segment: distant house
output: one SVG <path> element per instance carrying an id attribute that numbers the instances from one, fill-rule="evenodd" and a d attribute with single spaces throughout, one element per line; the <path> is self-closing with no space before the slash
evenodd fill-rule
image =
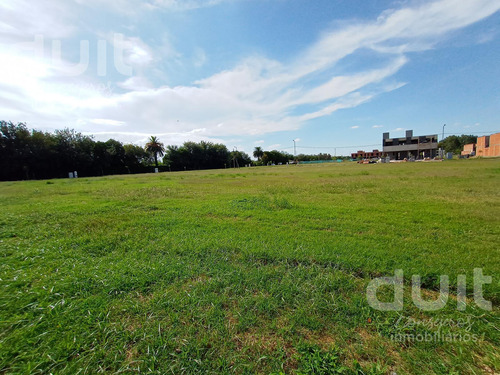
<path id="1" fill-rule="evenodd" d="M 474 156 L 476 152 L 476 144 L 474 143 L 470 143 L 472 144 L 468 144 L 464 145 L 462 152 L 461 150 L 461 155 L 464 156 Z"/>
<path id="2" fill-rule="evenodd" d="M 382 157 L 382 152 L 378 150 L 374 150 L 371 152 L 366 152 L 362 150 L 360 150 L 355 153 L 352 153 L 351 156 L 352 159 L 359 159 L 357 158 L 365 159 L 378 158 Z"/>
<path id="3" fill-rule="evenodd" d="M 437 134 L 431 135 L 413 136 L 413 130 L 406 130 L 406 137 L 396 138 L 390 138 L 389 132 L 383 133 L 383 154 L 388 156 L 391 160 L 416 159 L 433 158 L 437 156 L 438 146 L 438 138 Z"/>
<path id="4" fill-rule="evenodd" d="M 491 135 L 486 136 L 478 137 L 476 147 L 476 156 L 489 157 L 496 157 L 500 156 L 500 133 L 496 133 Z M 464 151 L 467 145 L 464 147 Z"/>

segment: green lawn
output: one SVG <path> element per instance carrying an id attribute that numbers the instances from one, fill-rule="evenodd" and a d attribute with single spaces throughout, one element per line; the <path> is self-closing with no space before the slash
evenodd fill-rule
<path id="1" fill-rule="evenodd" d="M 281 374 L 476 374 L 500 372 L 500 159 L 364 165 L 352 163 L 266 167 L 61 180 L 0 183 L 0 321 L 0 374 L 49 374 L 145 373 L 198 374 Z M 369 307 L 365 291 L 370 279 L 394 275 L 395 268 L 404 270 L 405 286 L 404 310 L 397 312 L 381 312 Z M 438 275 L 449 275 L 452 296 L 445 308 L 434 312 L 420 311 L 411 302 L 411 275 L 422 275 L 425 297 L 432 299 L 438 294 Z M 485 297 L 493 302 L 493 312 L 478 308 L 472 298 L 472 269 L 479 268 L 494 281 L 485 286 Z M 456 287 L 459 274 L 467 274 L 468 302 L 466 312 L 456 310 Z M 438 322 L 443 325 L 438 333 L 452 339 L 396 341 L 397 334 L 436 335 Z M 381 298 L 391 299 L 388 288 L 381 290 Z"/>

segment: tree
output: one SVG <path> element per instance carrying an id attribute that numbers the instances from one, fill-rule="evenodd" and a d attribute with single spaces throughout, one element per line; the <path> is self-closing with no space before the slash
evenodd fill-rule
<path id="1" fill-rule="evenodd" d="M 232 151 L 231 153 L 230 151 L 227 161 L 228 165 L 232 167 L 238 167 L 236 166 L 242 167 L 251 164 L 251 159 L 247 153 L 240 151 Z"/>
<path id="2" fill-rule="evenodd" d="M 145 147 L 146 151 L 153 155 L 154 157 L 155 162 L 155 166 L 158 167 L 158 156 L 162 157 L 164 154 L 165 149 L 163 143 L 159 142 L 158 138 L 154 136 L 151 136 L 148 142 Z"/>
<path id="3" fill-rule="evenodd" d="M 54 135 L 56 144 L 55 145 L 55 149 L 57 156 L 54 167 L 58 176 L 61 177 L 67 176 L 67 172 L 78 171 L 80 176 L 87 175 L 92 167 L 93 161 L 92 155 L 94 150 L 95 143 L 92 138 L 75 131 L 74 129 L 66 129 L 60 130 L 56 130 Z"/>
<path id="4" fill-rule="evenodd" d="M 125 167 L 125 151 L 123 146 L 120 142 L 113 139 L 109 139 L 109 140 L 105 142 L 105 147 L 106 157 L 108 164 L 109 169 L 105 174 L 117 174 L 126 173 L 127 171 Z"/>
<path id="5" fill-rule="evenodd" d="M 151 137 L 148 144 L 151 148 L 147 150 L 143 147 L 131 145 L 124 145 L 119 141 L 112 139 L 105 141 L 94 141 L 92 136 L 84 135 L 71 129 L 56 130 L 54 133 L 50 133 L 28 129 L 26 124 L 0 121 L 0 180 L 63 178 L 68 177 L 68 172 L 77 171 L 79 177 L 128 173 L 144 173 L 152 163 L 153 156 L 163 155 L 163 146 L 156 137 Z M 218 158 L 222 161 L 217 164 L 220 169 L 227 158 L 227 151 L 224 147 L 225 152 Z"/>
<path id="6" fill-rule="evenodd" d="M 278 163 L 286 164 L 289 160 L 293 160 L 294 156 L 285 152 L 281 152 L 276 150 L 271 150 L 273 151 L 265 151 L 262 157 L 262 160 L 263 164 L 280 164 Z"/>
<path id="7" fill-rule="evenodd" d="M 253 154 L 254 157 L 257 158 L 258 161 L 260 161 L 264 153 L 264 152 L 261 147 L 255 147 Z"/>
<path id="8" fill-rule="evenodd" d="M 15 124 L 11 122 L 2 121 L 0 124 L 0 174 L 2 175 L 2 179 L 22 179 L 29 178 L 29 168 L 28 161 L 31 151 L 29 147 L 30 133 L 26 126 L 26 124 L 22 123 Z"/>
<path id="9" fill-rule="evenodd" d="M 455 154 L 460 154 L 463 149 L 464 145 L 477 142 L 477 136 L 471 135 L 462 135 L 460 136 L 452 135 L 447 137 L 440 142 L 439 141 L 438 147 L 443 148 L 447 152 L 452 152 Z"/>
<path id="10" fill-rule="evenodd" d="M 129 173 L 139 173 L 145 171 L 146 166 L 150 165 L 151 161 L 151 155 L 147 152 L 142 147 L 131 144 L 127 144 L 123 146 L 124 150 L 124 157 L 125 167 Z"/>
<path id="11" fill-rule="evenodd" d="M 186 142 L 181 146 L 167 146 L 164 159 L 163 160 L 164 164 L 168 165 L 171 170 L 191 170 L 212 169 L 223 168 L 227 162 L 229 153 L 226 146 L 222 144 L 216 144 L 209 142 L 202 141 L 198 143 L 194 142 Z"/>

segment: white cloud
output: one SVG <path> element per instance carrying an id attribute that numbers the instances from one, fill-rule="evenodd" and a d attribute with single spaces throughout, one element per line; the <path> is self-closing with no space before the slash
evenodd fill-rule
<path id="1" fill-rule="evenodd" d="M 337 76 L 332 78 L 327 82 L 313 89 L 301 96 L 295 104 L 324 102 L 333 98 L 342 97 L 359 89 L 369 84 L 377 83 L 390 76 L 394 75 L 407 61 L 406 57 L 402 56 L 399 56 L 386 67 L 352 75 Z"/>
<path id="2" fill-rule="evenodd" d="M 382 125 L 373 125 L 372 128 L 381 128 L 384 126 Z"/>
<path id="3" fill-rule="evenodd" d="M 76 31 L 77 27 L 77 19 L 75 9 L 71 9 L 70 2 L 60 0 L 56 0 L 51 2 L 43 1 L 18 0 L 14 1 L 4 1 L 0 2 L 0 42 L 4 42 L 8 43 L 32 41 L 35 35 L 42 35 L 46 38 L 61 38 L 68 37 Z"/>
<path id="4" fill-rule="evenodd" d="M 344 57 L 353 53 L 359 48 L 367 48 L 384 53 L 399 54 L 432 48 L 442 37 L 446 33 L 469 25 L 491 15 L 500 9 L 500 3 L 495 0 L 464 1 L 460 0 L 442 0 L 431 2 L 424 2 L 419 6 L 386 11 L 374 22 L 356 23 L 352 25 L 326 34 L 304 54 L 304 59 L 307 63 L 297 67 L 298 74 L 305 74 L 329 67 Z"/>
<path id="5" fill-rule="evenodd" d="M 258 140 L 253 143 L 256 144 L 256 145 L 265 143 L 265 141 L 263 140 Z"/>
<path id="6" fill-rule="evenodd" d="M 133 68 L 133 75 L 111 84 L 125 90 L 121 93 L 105 92 L 97 87 L 98 81 L 83 75 L 69 79 L 62 79 L 60 68 L 43 59 L 26 57 L 24 53 L 0 45 L 0 59 L 5 62 L 0 73 L 0 96 L 5 104 L 0 104 L 0 110 L 14 120 L 29 121 L 33 126 L 59 127 L 84 125 L 86 131 L 103 133 L 102 126 L 120 126 L 111 133 L 120 138 L 143 137 L 147 134 L 165 135 L 174 139 L 219 139 L 224 136 L 260 135 L 278 131 L 297 129 L 309 120 L 326 116 L 341 109 L 352 108 L 371 100 L 378 95 L 397 89 L 405 84 L 392 77 L 391 84 L 385 82 L 409 62 L 407 53 L 433 48 L 447 32 L 462 28 L 490 15 L 500 8 L 498 0 L 442 0 L 385 12 L 373 22 L 355 22 L 324 34 L 303 52 L 287 63 L 258 56 L 249 57 L 232 68 L 214 74 L 189 85 L 156 87 L 146 77 L 147 73 L 157 68 L 160 57 L 168 56 L 174 61 L 181 56 L 164 37 L 162 46 L 150 46 L 137 36 L 106 39 L 124 51 L 125 64 Z M 69 36 L 76 28 L 68 3 L 56 0 L 52 3 L 62 7 L 64 16 L 60 20 L 55 12 L 37 2 L 20 1 L 16 5 L 0 5 L 0 33 L 0 38 L 12 38 L 21 27 L 14 23 L 24 16 L 33 22 L 26 34 L 39 33 L 46 35 L 52 29 L 60 27 L 52 35 Z M 348 74 L 336 72 L 336 63 L 356 53 L 360 49 L 369 49 L 384 62 Z M 184 10 L 216 5 L 222 1 L 209 1 L 151 0 L 146 4 L 156 9 Z M 194 49 L 193 66 L 202 66 L 208 59 L 203 49 Z M 144 3 L 137 0 L 118 0 L 114 6 L 139 6 Z M 84 5 L 104 4 L 104 0 L 91 0 Z M 36 21 L 39 12 L 42 21 Z"/>
<path id="7" fill-rule="evenodd" d="M 141 145 L 145 144 L 151 135 L 149 132 L 131 131 L 127 132 L 125 131 L 107 130 L 105 131 L 101 131 L 83 132 L 83 134 L 92 135 L 98 140 L 106 140 L 110 138 L 121 139 L 123 142 Z M 181 145 L 188 140 L 195 142 L 199 142 L 203 140 L 215 143 L 225 143 L 223 139 L 214 137 L 208 137 L 204 135 L 197 134 L 197 131 L 185 133 L 181 132 L 173 132 L 155 133 L 155 136 L 159 137 L 160 140 L 168 140 L 168 145 Z"/>
<path id="8" fill-rule="evenodd" d="M 197 9 L 215 6 L 225 2 L 235 1 L 237 0 L 115 0 L 111 1 L 107 0 L 74 0 L 75 2 L 84 4 L 90 7 L 105 7 L 114 11 L 131 16 L 137 15 L 139 11 L 154 12 L 161 11 L 178 12 L 191 11 Z"/>
<path id="9" fill-rule="evenodd" d="M 138 37 L 125 37 L 123 34 L 115 33 L 107 39 L 112 43 L 114 48 L 118 50 L 116 54 L 121 55 L 123 52 L 124 63 L 125 63 L 134 67 L 144 67 L 149 65 L 153 60 L 153 53 L 151 48 Z"/>
<path id="10" fill-rule="evenodd" d="M 195 9 L 214 6 L 224 2 L 233 1 L 235 0 L 149 0 L 148 3 L 150 7 L 155 8 L 170 10 L 178 11 L 182 11 Z"/>
<path id="11" fill-rule="evenodd" d="M 490 42 L 494 40 L 498 33 L 498 31 L 496 30 L 491 30 L 487 32 L 484 32 L 477 37 L 477 43 L 480 44 L 485 44 Z"/>
<path id="12" fill-rule="evenodd" d="M 99 125 L 112 126 L 121 126 L 125 125 L 125 122 L 121 121 L 118 121 L 110 119 L 93 119 L 89 121 L 91 122 L 91 123 Z"/>
<path id="13" fill-rule="evenodd" d="M 195 50 L 193 60 L 193 65 L 198 68 L 201 67 L 206 64 L 206 63 L 208 59 L 204 50 L 198 47 L 199 48 L 195 48 Z"/>
<path id="14" fill-rule="evenodd" d="M 360 127 L 358 126 L 352 126 L 349 128 L 353 129 L 357 129 Z"/>
<path id="15" fill-rule="evenodd" d="M 118 83 L 118 86 L 124 89 L 132 91 L 142 91 L 149 90 L 153 88 L 153 84 L 146 78 L 141 76 L 134 76 L 129 78 L 122 82 Z"/>

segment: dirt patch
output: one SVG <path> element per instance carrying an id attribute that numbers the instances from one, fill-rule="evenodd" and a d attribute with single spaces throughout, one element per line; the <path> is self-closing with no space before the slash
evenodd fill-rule
<path id="1" fill-rule="evenodd" d="M 126 350 L 126 361 L 129 363 L 135 360 L 138 356 L 138 351 L 136 347 L 131 347 Z"/>

